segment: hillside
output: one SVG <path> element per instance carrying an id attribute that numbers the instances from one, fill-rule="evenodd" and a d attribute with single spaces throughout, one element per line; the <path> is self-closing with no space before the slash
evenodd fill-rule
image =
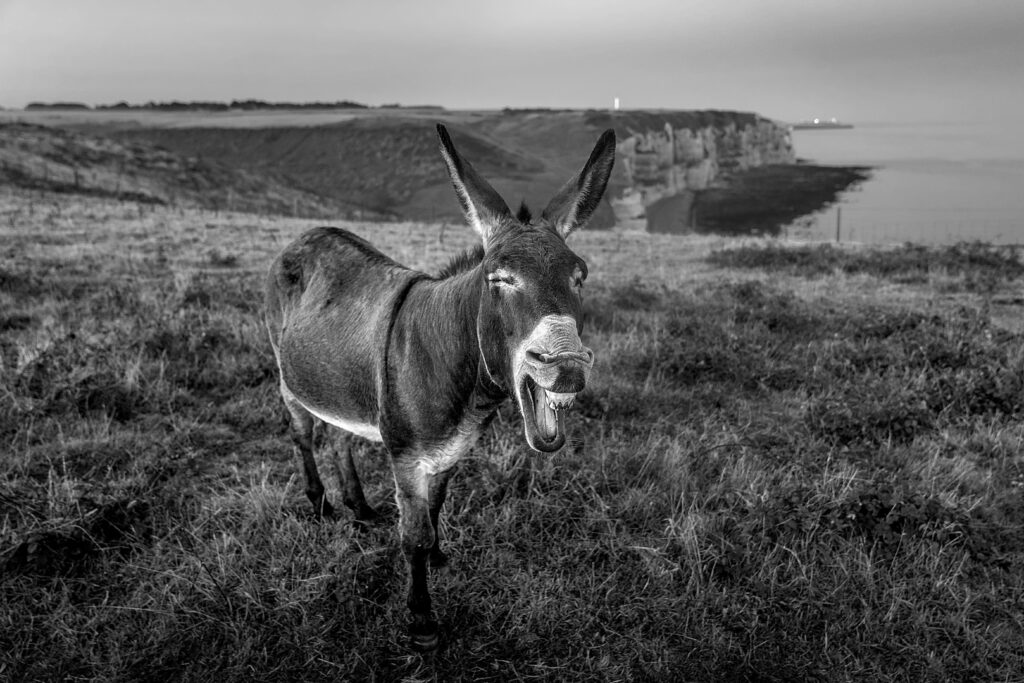
<path id="1" fill-rule="evenodd" d="M 119 139 L 151 141 L 184 154 L 214 158 L 232 166 L 283 177 L 296 186 L 383 215 L 416 220 L 458 220 L 460 214 L 436 152 L 433 125 L 439 117 L 451 127 L 456 143 L 513 206 L 524 200 L 537 210 L 579 169 L 602 129 L 616 129 L 619 159 L 604 201 L 592 223 L 593 228 L 622 227 L 665 229 L 647 219 L 647 210 L 664 198 L 731 185 L 733 178 L 750 169 L 766 165 L 790 166 L 795 159 L 786 129 L 752 113 L 712 111 L 507 111 L 452 115 L 446 112 L 377 115 L 368 111 L 325 126 L 277 127 L 142 126 L 108 131 Z M 821 208 L 818 194 L 797 192 L 786 202 L 805 213 Z M 765 213 L 761 231 L 769 232 L 788 217 Z M 761 202 L 754 202 L 758 209 L 772 208 Z M 745 201 L 734 193 L 729 201 Z M 667 209 L 654 206 L 660 217 Z M 683 229 L 696 227 L 684 220 Z"/>
<path id="2" fill-rule="evenodd" d="M 122 141 L 27 123 L 0 123 L 0 183 L 23 188 L 62 193 L 133 200 L 147 204 L 305 216 L 334 216 L 351 212 L 351 208 L 333 198 L 322 197 L 275 180 L 271 175 L 232 167 L 220 161 L 168 151 L 144 140 Z"/>
<path id="3" fill-rule="evenodd" d="M 174 128 L 128 130 L 112 133 L 116 138 L 127 142 L 148 141 L 190 156 L 213 159 L 230 166 L 256 173 L 277 176 L 296 187 L 378 214 L 395 218 L 416 216 L 424 212 L 434 216 L 456 219 L 460 214 L 438 154 L 433 122 L 425 120 L 364 118 L 332 125 L 300 128 L 254 128 L 250 129 Z M 545 168 L 541 162 L 492 143 L 481 137 L 453 132 L 460 149 L 487 177 L 518 179 L 544 174 Z M 445 189 L 444 193 L 431 193 L 437 202 L 424 202 L 416 193 L 431 187 Z"/>

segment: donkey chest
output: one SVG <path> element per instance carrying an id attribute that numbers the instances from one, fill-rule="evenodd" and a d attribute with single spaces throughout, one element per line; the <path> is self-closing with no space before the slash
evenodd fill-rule
<path id="1" fill-rule="evenodd" d="M 417 466 L 421 471 L 427 474 L 435 474 L 449 470 L 464 456 L 470 451 L 479 438 L 483 426 L 488 414 L 472 411 L 468 411 L 451 434 L 439 442 L 420 449 L 416 456 Z"/>

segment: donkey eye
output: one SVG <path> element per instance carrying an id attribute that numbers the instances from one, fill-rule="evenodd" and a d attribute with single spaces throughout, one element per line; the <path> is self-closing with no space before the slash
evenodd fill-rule
<path id="1" fill-rule="evenodd" d="M 516 279 L 512 274 L 507 271 L 499 270 L 487 275 L 488 284 L 495 285 L 516 286 Z"/>

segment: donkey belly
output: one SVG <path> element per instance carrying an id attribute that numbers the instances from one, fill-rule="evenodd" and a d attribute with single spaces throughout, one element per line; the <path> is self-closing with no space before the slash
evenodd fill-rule
<path id="1" fill-rule="evenodd" d="M 329 424 L 357 435 L 377 441 L 381 440 L 377 394 L 377 380 L 371 358 L 359 348 L 350 346 L 345 353 L 336 355 L 325 352 L 298 330 L 288 330 L 282 338 L 281 353 L 281 374 L 283 383 L 309 413 Z"/>
<path id="2" fill-rule="evenodd" d="M 307 410 L 316 417 L 331 425 L 351 433 L 369 440 L 379 442 L 383 440 L 378 425 L 359 422 L 350 420 L 345 417 L 331 414 L 317 410 L 309 406 L 306 406 Z"/>

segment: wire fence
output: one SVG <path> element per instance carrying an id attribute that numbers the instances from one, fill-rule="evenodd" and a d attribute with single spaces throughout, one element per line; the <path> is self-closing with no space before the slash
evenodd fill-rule
<path id="1" fill-rule="evenodd" d="M 932 244 L 948 244 L 978 241 L 1004 245 L 1024 244 L 1024 210 L 977 208 L 938 209 L 918 208 L 867 208 L 841 204 L 816 214 L 799 219 L 783 230 L 786 238 L 820 241 L 877 243 L 899 243 L 908 242 Z"/>

